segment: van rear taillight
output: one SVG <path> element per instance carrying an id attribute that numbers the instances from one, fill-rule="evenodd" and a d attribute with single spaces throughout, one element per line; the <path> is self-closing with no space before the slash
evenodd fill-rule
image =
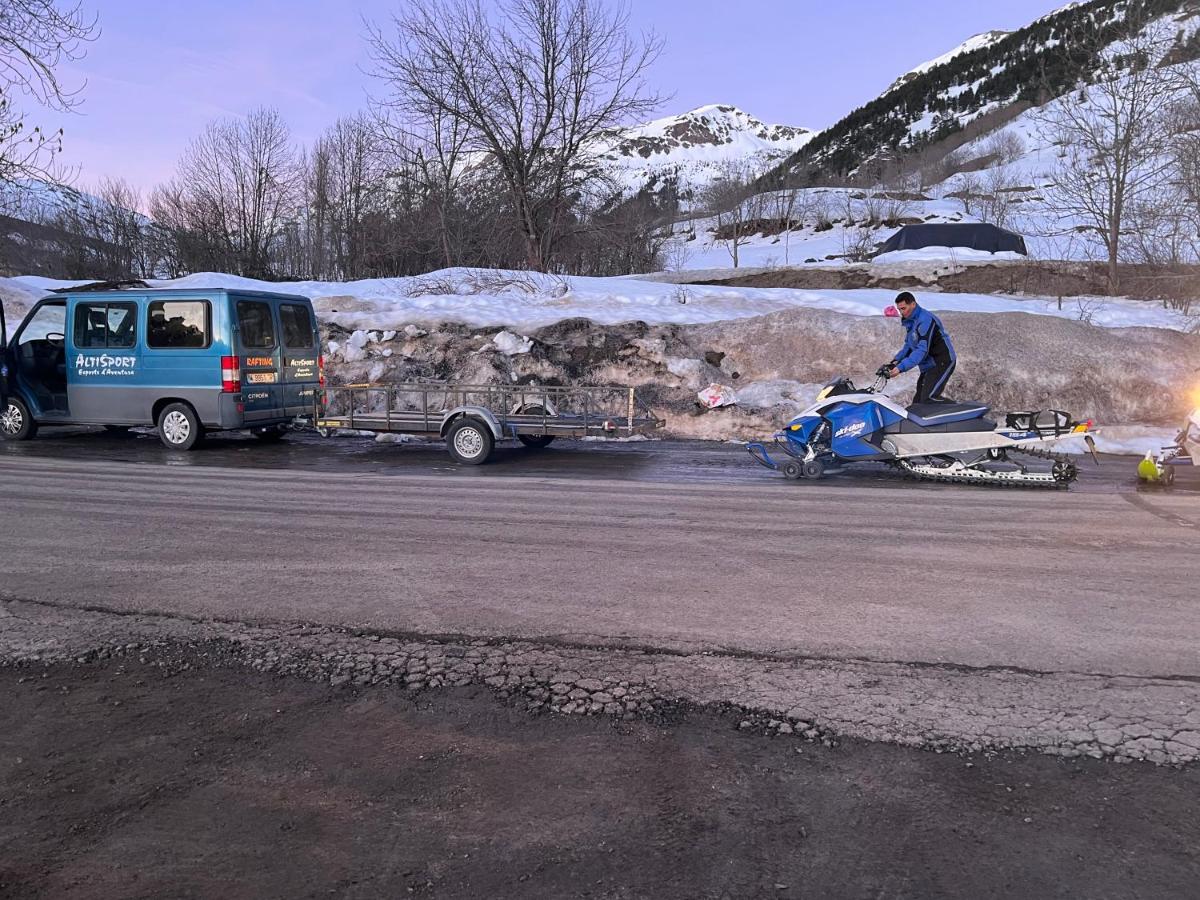
<path id="1" fill-rule="evenodd" d="M 240 360 L 238 356 L 221 356 L 221 365 L 222 393 L 239 393 L 241 388 L 240 381 L 241 376 L 240 367 Z"/>
<path id="2" fill-rule="evenodd" d="M 323 388 L 326 384 L 324 366 L 324 355 L 318 355 L 318 378 L 319 386 Z"/>

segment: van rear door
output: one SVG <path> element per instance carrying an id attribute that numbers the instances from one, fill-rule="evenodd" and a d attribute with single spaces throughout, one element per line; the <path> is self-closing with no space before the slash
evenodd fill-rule
<path id="1" fill-rule="evenodd" d="M 236 351 L 240 359 L 244 420 L 248 424 L 283 418 L 279 329 L 274 304 L 268 299 L 231 297 L 235 320 L 237 324 Z"/>
<path id="2" fill-rule="evenodd" d="M 281 324 L 283 361 L 281 385 L 285 415 L 291 417 L 312 412 L 315 395 L 319 381 L 319 336 L 310 302 L 298 301 L 280 301 L 278 311 Z"/>

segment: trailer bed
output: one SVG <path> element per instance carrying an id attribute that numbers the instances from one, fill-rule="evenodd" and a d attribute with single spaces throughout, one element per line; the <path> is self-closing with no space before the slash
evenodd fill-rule
<path id="1" fill-rule="evenodd" d="M 312 423 L 324 434 L 344 429 L 446 437 L 452 457 L 463 463 L 485 462 L 495 442 L 512 437 L 529 446 L 545 446 L 556 438 L 606 437 L 613 438 L 654 433 L 666 424 L 637 397 L 635 388 L 624 386 L 589 386 L 583 387 L 484 385 L 433 383 L 383 383 L 329 386 L 315 399 Z"/>

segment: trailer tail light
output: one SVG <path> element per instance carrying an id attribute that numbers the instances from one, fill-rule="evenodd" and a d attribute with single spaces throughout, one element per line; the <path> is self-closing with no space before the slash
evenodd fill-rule
<path id="1" fill-rule="evenodd" d="M 241 379 L 240 360 L 238 356 L 221 356 L 221 365 L 222 393 L 239 393 L 241 389 Z"/>
<path id="2" fill-rule="evenodd" d="M 318 379 L 319 387 L 324 388 L 326 383 L 324 364 L 324 355 L 318 355 Z"/>

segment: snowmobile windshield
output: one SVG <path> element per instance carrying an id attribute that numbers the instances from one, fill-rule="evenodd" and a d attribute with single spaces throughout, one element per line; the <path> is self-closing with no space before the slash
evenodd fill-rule
<path id="1" fill-rule="evenodd" d="M 818 401 L 826 399 L 830 397 L 856 393 L 857 389 L 851 380 L 843 377 L 835 380 L 827 384 L 820 392 L 817 397 Z"/>

